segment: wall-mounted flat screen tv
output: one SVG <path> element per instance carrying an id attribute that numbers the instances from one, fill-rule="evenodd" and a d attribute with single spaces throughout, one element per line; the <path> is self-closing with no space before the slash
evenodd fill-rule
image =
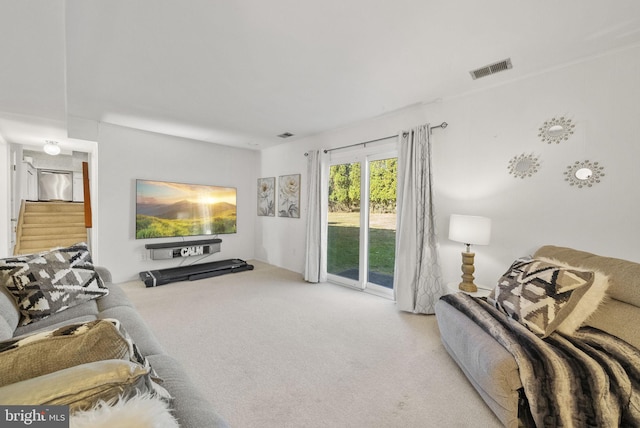
<path id="1" fill-rule="evenodd" d="M 230 187 L 157 181 L 138 179 L 136 183 L 136 239 L 226 234 L 235 233 L 237 228 L 236 189 Z"/>

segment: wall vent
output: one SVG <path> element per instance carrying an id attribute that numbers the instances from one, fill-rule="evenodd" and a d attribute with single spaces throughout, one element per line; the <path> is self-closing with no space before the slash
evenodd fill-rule
<path id="1" fill-rule="evenodd" d="M 509 58 L 480 68 L 470 71 L 473 80 L 493 74 L 511 69 L 512 67 L 511 59 Z"/>
<path id="2" fill-rule="evenodd" d="M 289 132 L 286 132 L 278 135 L 277 136 L 279 137 L 285 139 L 283 138 L 288 138 L 293 136 L 295 135 Z"/>

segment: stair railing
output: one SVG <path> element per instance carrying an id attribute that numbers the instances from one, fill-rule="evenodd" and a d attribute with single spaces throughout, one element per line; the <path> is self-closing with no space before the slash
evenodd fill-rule
<path id="1" fill-rule="evenodd" d="M 91 204 L 90 185 L 89 177 L 88 162 L 82 162 L 83 181 L 84 201 L 84 215 L 85 227 L 87 230 L 87 245 L 91 251 L 91 242 L 92 216 Z"/>

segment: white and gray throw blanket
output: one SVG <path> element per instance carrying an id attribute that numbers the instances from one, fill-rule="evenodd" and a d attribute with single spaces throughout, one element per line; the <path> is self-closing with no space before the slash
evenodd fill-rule
<path id="1" fill-rule="evenodd" d="M 463 293 L 454 293 L 441 298 L 466 315 L 507 349 L 514 357 L 517 362 L 532 421 L 527 421 L 529 415 L 521 418 L 522 423 L 539 427 L 640 427 L 640 351 L 622 340 L 595 328 L 583 327 L 571 336 L 553 333 L 545 339 L 541 339 L 515 320 L 498 311 L 484 300 L 472 297 Z"/>

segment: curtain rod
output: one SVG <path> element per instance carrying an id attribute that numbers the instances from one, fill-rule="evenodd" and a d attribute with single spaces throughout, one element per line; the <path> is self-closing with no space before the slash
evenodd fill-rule
<path id="1" fill-rule="evenodd" d="M 324 149 L 324 153 L 330 152 L 334 150 L 338 150 L 367 144 L 376 142 L 381 141 L 392 138 L 396 137 L 400 134 L 396 134 L 385 137 L 367 141 L 331 149 Z M 444 129 L 448 126 L 448 122 L 443 122 L 439 125 L 430 127 L 430 132 L 436 128 L 440 128 Z M 307 151 L 303 155 L 308 156 Z"/>

